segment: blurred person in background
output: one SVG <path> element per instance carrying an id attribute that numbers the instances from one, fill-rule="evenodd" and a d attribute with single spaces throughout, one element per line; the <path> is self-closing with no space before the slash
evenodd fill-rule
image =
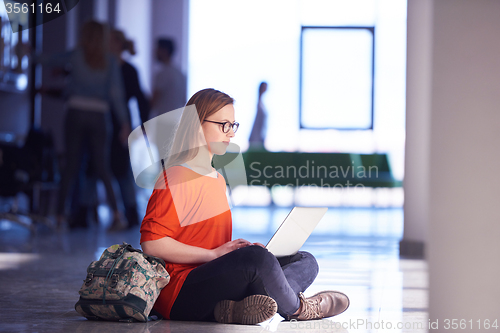
<path id="1" fill-rule="evenodd" d="M 67 109 L 65 123 L 66 158 L 59 191 L 57 210 L 57 223 L 59 228 L 65 224 L 66 216 L 66 204 L 68 195 L 75 182 L 81 167 L 84 150 L 84 142 L 88 145 L 89 159 L 93 171 L 105 186 L 108 202 L 113 212 L 113 225 L 122 223 L 123 218 L 118 208 L 115 194 L 113 189 L 109 158 L 112 125 L 111 118 L 112 110 L 118 119 L 121 143 L 126 145 L 130 128 L 125 101 L 125 97 L 119 64 L 115 58 L 107 52 L 108 39 L 107 34 L 107 28 L 104 24 L 94 21 L 89 21 L 84 24 L 82 28 L 78 47 L 71 51 L 61 54 L 46 57 L 42 56 L 39 60 L 43 65 L 69 68 L 70 72 L 65 94 L 67 99 Z"/>
<path id="2" fill-rule="evenodd" d="M 118 130 L 119 119 L 113 112 L 113 133 L 111 149 L 111 169 L 119 185 L 125 211 L 125 216 L 128 223 L 127 227 L 131 228 L 139 225 L 135 187 L 128 146 L 124 146 L 121 141 L 120 134 Z M 136 53 L 133 41 L 127 39 L 122 31 L 116 30 L 112 30 L 110 36 L 110 52 L 116 56 L 119 60 L 125 91 L 125 101 L 127 105 L 132 98 L 136 99 L 139 111 L 140 123 L 142 124 L 148 120 L 150 109 L 149 102 L 144 95 L 139 82 L 138 73 L 135 67 L 123 59 L 122 55 L 125 51 L 134 56 Z M 130 109 L 127 108 L 128 121 L 132 124 Z M 113 226 L 112 227 L 117 228 L 120 226 Z"/>
<path id="3" fill-rule="evenodd" d="M 186 92 L 187 88 L 185 75 L 179 69 L 172 65 L 172 57 L 175 51 L 175 44 L 173 40 L 168 38 L 159 38 L 157 42 L 156 53 L 156 57 L 161 66 L 153 81 L 153 92 L 151 102 L 151 109 L 150 120 L 162 114 L 184 107 L 186 100 Z M 165 144 L 164 140 L 166 136 L 162 128 L 156 128 L 161 125 L 157 122 L 154 126 L 150 126 L 148 135 L 151 139 L 153 155 L 161 156 L 165 155 Z"/>
<path id="4" fill-rule="evenodd" d="M 266 82 L 261 82 L 259 86 L 258 93 L 258 97 L 257 110 L 255 118 L 253 127 L 249 139 L 250 147 L 253 149 L 264 149 L 264 143 L 266 130 L 267 120 L 267 113 L 264 105 L 262 99 L 263 94 L 267 91 L 268 86 Z"/>
<path id="5" fill-rule="evenodd" d="M 111 145 L 111 170 L 119 186 L 121 196 L 126 220 L 127 224 L 120 224 L 118 219 L 110 228 L 110 231 L 117 231 L 124 228 L 132 228 L 139 225 L 135 186 L 128 147 L 122 143 L 119 130 L 119 120 L 114 111 L 111 112 L 113 127 Z M 127 52 L 131 55 L 135 55 L 136 53 L 133 41 L 127 39 L 122 31 L 118 30 L 112 30 L 109 37 L 109 50 L 111 54 L 115 56 L 119 63 L 123 80 L 125 91 L 124 97 L 127 108 L 127 121 L 132 124 L 132 118 L 130 108 L 128 108 L 128 103 L 132 98 L 136 99 L 139 111 L 139 119 L 140 123 L 147 121 L 150 109 L 149 102 L 146 98 L 140 86 L 138 73 L 135 67 L 123 58 L 123 53 Z M 97 179 L 91 170 L 87 170 L 84 183 L 79 194 L 78 205 L 73 211 L 73 216 L 72 220 L 76 222 L 77 226 L 81 226 L 86 227 L 86 221 L 89 214 L 98 222 L 98 218 L 96 213 L 98 202 L 93 198 L 97 198 Z"/>
<path id="6" fill-rule="evenodd" d="M 157 40 L 156 57 L 161 65 L 161 69 L 155 76 L 153 84 L 153 94 L 151 102 L 152 111 L 151 118 L 155 117 L 161 114 L 183 107 L 186 102 L 186 78 L 180 70 L 171 64 L 172 57 L 175 51 L 175 45 L 172 39 L 165 38 L 161 38 Z"/>

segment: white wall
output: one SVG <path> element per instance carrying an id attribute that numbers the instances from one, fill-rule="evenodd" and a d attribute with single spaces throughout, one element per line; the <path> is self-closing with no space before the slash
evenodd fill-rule
<path id="1" fill-rule="evenodd" d="M 102 22 L 106 22 L 108 21 L 109 13 L 108 8 L 109 4 L 108 0 L 94 0 L 93 7 L 94 11 L 93 16 L 94 19 Z"/>
<path id="2" fill-rule="evenodd" d="M 151 44 L 154 49 L 156 46 L 156 40 L 160 37 L 172 37 L 176 44 L 176 50 L 172 60 L 173 65 L 179 68 L 185 74 L 187 74 L 188 42 L 188 31 L 189 17 L 188 13 L 189 5 L 189 0 L 151 0 L 152 6 L 151 25 L 152 29 L 151 34 Z M 154 52 L 151 56 L 153 67 L 152 71 L 153 78 L 156 69 L 155 58 Z"/>
<path id="3" fill-rule="evenodd" d="M 500 111 L 500 60 L 500 1 L 480 0 L 433 0 L 433 32 L 432 77 L 428 83 L 432 85 L 429 174 L 429 210 L 430 214 L 428 255 L 430 275 L 430 320 L 440 319 L 439 332 L 449 332 L 443 328 L 445 318 L 472 320 L 475 328 L 461 331 L 477 332 L 477 320 L 497 320 L 500 307 L 500 285 L 497 280 L 500 275 L 500 212 L 498 208 L 500 197 Z"/>
<path id="4" fill-rule="evenodd" d="M 427 240 L 429 175 L 430 119 L 431 87 L 430 83 L 432 72 L 431 64 L 432 58 L 432 0 L 408 0 L 407 29 L 407 82 L 406 105 L 406 133 L 405 156 L 405 172 L 404 187 L 405 191 L 404 214 L 404 234 L 401 246 L 402 254 L 409 255 L 412 250 L 407 247 L 416 242 L 424 245 Z"/>

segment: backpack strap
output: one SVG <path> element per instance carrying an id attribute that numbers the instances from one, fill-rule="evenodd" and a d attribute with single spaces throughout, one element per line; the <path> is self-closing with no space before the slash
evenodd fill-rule
<path id="1" fill-rule="evenodd" d="M 102 295 L 103 304 L 107 304 L 106 303 L 105 297 L 109 279 L 113 277 L 112 282 L 114 286 L 118 282 L 113 279 L 117 279 L 116 275 L 114 273 L 116 266 L 117 262 L 121 260 L 123 257 L 125 253 L 125 248 L 127 247 L 122 246 L 122 248 L 118 251 L 114 253 L 116 253 L 120 252 L 119 256 L 114 260 L 113 265 L 109 271 L 106 277 L 105 281 L 105 285 L 103 289 L 103 297 Z"/>
<path id="2" fill-rule="evenodd" d="M 131 245 L 125 242 L 123 242 L 123 249 L 130 252 L 136 252 L 141 253 L 146 260 L 152 264 L 153 264 L 156 262 L 160 263 L 165 269 L 166 266 L 165 261 L 162 259 L 158 257 L 146 254 L 142 251 L 138 249 L 133 248 Z"/>

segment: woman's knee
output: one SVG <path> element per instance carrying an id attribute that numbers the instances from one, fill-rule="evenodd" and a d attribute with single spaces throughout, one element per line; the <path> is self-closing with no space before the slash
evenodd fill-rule
<path id="1" fill-rule="evenodd" d="M 316 259 L 311 253 L 304 251 L 300 251 L 297 253 L 301 255 L 301 259 L 300 260 L 304 265 L 310 273 L 310 275 L 316 277 L 319 271 L 319 267 L 318 263 Z"/>
<path id="2" fill-rule="evenodd" d="M 252 245 L 235 251 L 240 251 L 240 259 L 243 264 L 248 267 L 249 266 L 253 267 L 257 269 L 262 268 L 266 268 L 270 267 L 274 265 L 279 265 L 277 261 L 275 256 L 266 249 L 257 245 Z"/>

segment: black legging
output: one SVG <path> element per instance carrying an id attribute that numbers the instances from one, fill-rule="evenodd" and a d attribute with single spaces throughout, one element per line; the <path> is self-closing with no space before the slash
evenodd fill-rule
<path id="1" fill-rule="evenodd" d="M 91 156 L 90 160 L 94 171 L 97 177 L 101 179 L 106 189 L 107 197 L 110 205 L 113 211 L 117 211 L 117 204 L 111 180 L 109 156 L 111 125 L 110 114 L 94 111 L 87 111 L 72 109 L 68 109 L 65 124 L 66 152 L 66 163 L 64 171 L 62 175 L 61 184 L 59 191 L 57 213 L 64 214 L 65 210 L 66 199 L 70 189 L 75 182 L 77 176 L 82 162 L 84 142 L 85 139 Z"/>
<path id="2" fill-rule="evenodd" d="M 278 305 L 278 312 L 284 317 L 295 313 L 300 305 L 298 294 L 304 291 L 312 284 L 318 273 L 318 266 L 315 258 L 308 252 L 299 252 L 293 256 L 283 257 L 278 259 L 264 248 L 255 245 L 236 250 L 192 270 L 187 277 L 171 310 L 170 318 L 174 320 L 201 321 L 215 321 L 213 312 L 216 304 L 222 300 L 233 300 L 238 301 L 250 295 L 258 294 L 267 295 L 274 299 Z"/>

